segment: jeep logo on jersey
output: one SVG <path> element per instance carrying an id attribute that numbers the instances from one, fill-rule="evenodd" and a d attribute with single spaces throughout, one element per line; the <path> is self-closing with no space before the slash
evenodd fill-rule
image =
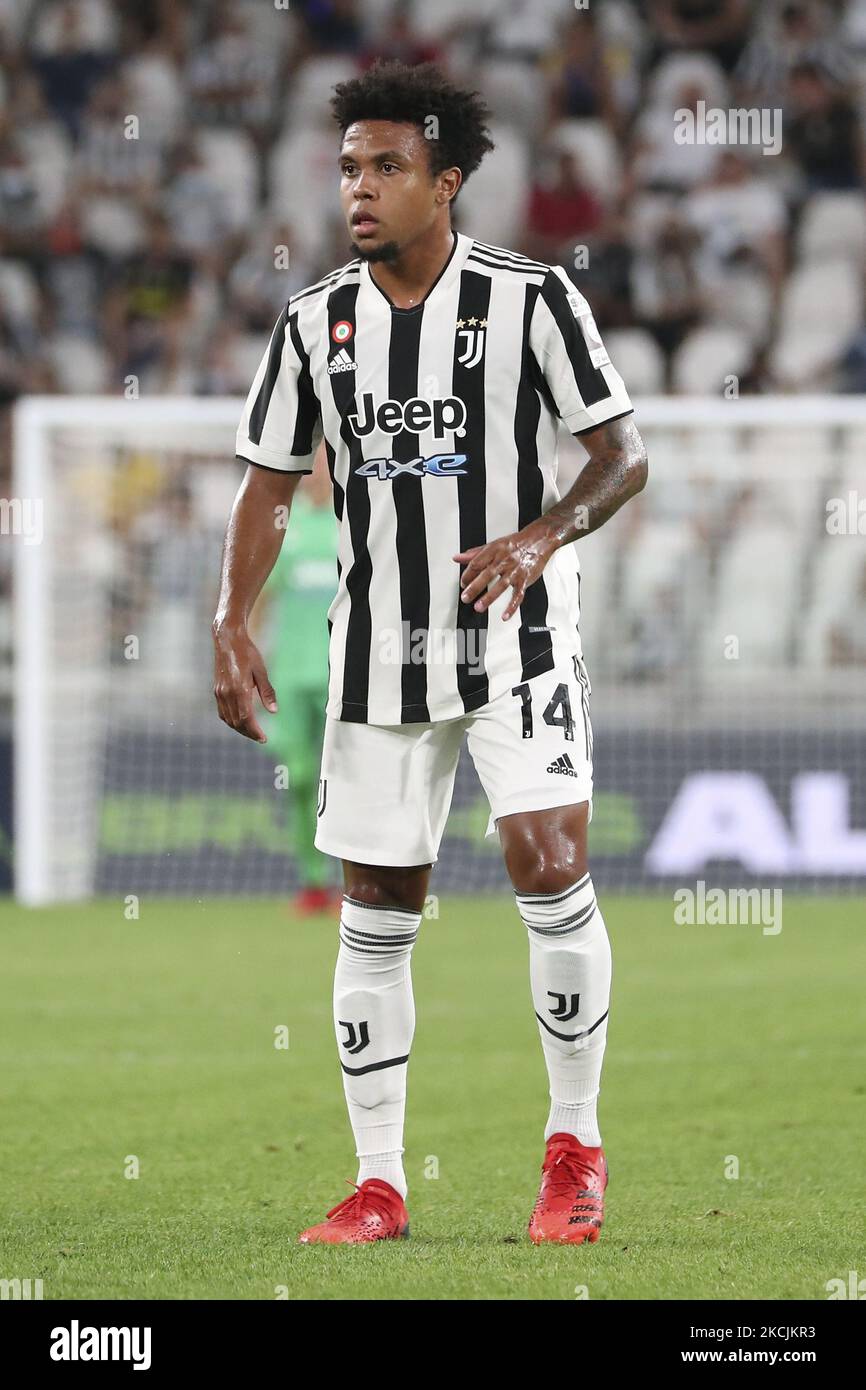
<path id="1" fill-rule="evenodd" d="M 465 433 L 466 409 L 464 402 L 457 397 L 439 398 L 431 400 L 415 397 L 405 402 L 386 400 L 376 409 L 372 393 L 367 392 L 362 397 L 361 410 L 347 417 L 356 437 L 364 437 L 376 430 L 389 435 L 396 435 L 404 431 L 416 434 L 432 428 L 433 438 L 443 438 L 450 430 L 460 437 Z"/>
<path id="2" fill-rule="evenodd" d="M 456 326 L 458 331 L 457 336 L 463 343 L 462 353 L 457 357 L 457 362 L 468 369 L 476 366 L 481 359 L 486 341 L 487 320 L 472 317 L 468 319 L 458 319 Z"/>
<path id="3" fill-rule="evenodd" d="M 467 470 L 463 466 L 467 461 L 467 456 L 463 454 L 439 454 L 428 458 L 419 457 L 406 461 L 401 461 L 390 458 L 378 458 L 362 462 L 355 470 L 357 476 L 387 481 L 405 473 L 413 477 L 422 477 L 426 474 L 437 476 L 464 475 Z"/>

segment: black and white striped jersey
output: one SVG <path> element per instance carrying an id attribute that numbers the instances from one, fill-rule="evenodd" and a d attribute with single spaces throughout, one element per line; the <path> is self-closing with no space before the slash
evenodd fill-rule
<path id="1" fill-rule="evenodd" d="M 328 714 L 341 720 L 388 725 L 459 717 L 580 651 L 578 565 L 574 545 L 558 549 L 510 621 L 501 618 L 510 590 L 481 614 L 460 600 L 458 552 L 513 533 L 558 501 L 556 434 L 560 418 L 574 435 L 631 412 L 629 396 L 600 339 L 588 304 L 563 271 L 455 233 L 451 256 L 423 301 L 411 309 L 396 308 L 358 259 L 291 297 L 280 316 L 249 393 L 237 436 L 237 456 L 270 469 L 309 472 L 318 440 L 324 436 L 339 527 L 337 590 L 327 618 L 330 630 Z"/>

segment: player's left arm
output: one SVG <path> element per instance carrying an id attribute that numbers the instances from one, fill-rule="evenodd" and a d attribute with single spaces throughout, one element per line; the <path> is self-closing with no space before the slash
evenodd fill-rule
<path id="1" fill-rule="evenodd" d="M 631 415 L 604 423 L 580 435 L 590 458 L 566 495 L 547 512 L 517 532 L 456 555 L 454 560 L 467 564 L 462 576 L 461 601 L 474 604 L 475 611 L 483 612 L 510 587 L 513 593 L 501 617 L 509 619 L 520 605 L 528 587 L 539 578 L 554 551 L 604 524 L 624 503 L 644 487 L 647 479 L 647 453 Z"/>

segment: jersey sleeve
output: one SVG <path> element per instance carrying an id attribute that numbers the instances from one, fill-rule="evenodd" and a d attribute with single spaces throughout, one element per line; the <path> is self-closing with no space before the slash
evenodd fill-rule
<path id="1" fill-rule="evenodd" d="M 612 365 L 597 328 L 589 304 L 559 266 L 551 267 L 539 291 L 530 325 L 530 345 L 549 391 L 557 413 L 572 434 L 578 434 L 632 412 L 633 407 L 621 377 Z"/>
<path id="2" fill-rule="evenodd" d="M 322 434 L 320 404 L 316 395 L 311 374 L 309 358 L 298 329 L 297 316 L 290 313 L 288 304 L 277 321 L 267 349 L 260 363 L 247 398 L 236 437 L 236 457 L 278 471 L 312 473 L 314 454 Z"/>

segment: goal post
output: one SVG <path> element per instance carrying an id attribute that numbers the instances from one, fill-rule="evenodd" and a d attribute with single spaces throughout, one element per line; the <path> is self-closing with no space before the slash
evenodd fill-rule
<path id="1" fill-rule="evenodd" d="M 62 621 L 69 604 L 64 582 L 87 566 L 87 541 L 103 522 L 96 508 L 88 517 L 87 498 L 78 497 L 74 513 L 63 475 L 64 448 L 70 463 L 98 459 L 105 470 L 123 467 L 123 452 L 148 448 L 164 452 L 213 448 L 225 459 L 233 459 L 232 443 L 243 402 L 234 398 L 130 400 L 125 398 L 36 396 L 17 401 L 13 419 L 13 493 L 39 520 L 39 539 L 17 536 L 14 571 L 15 664 L 13 682 L 14 814 L 15 895 L 22 904 L 35 905 L 90 897 L 95 889 L 99 761 L 106 731 L 103 702 L 108 698 L 110 665 L 106 631 L 95 631 L 96 654 L 84 631 L 78 654 L 62 642 Z M 66 732 L 85 754 L 69 771 L 63 744 Z M 80 605 L 71 622 L 105 619 L 91 604 Z"/>
<path id="2" fill-rule="evenodd" d="M 581 567 L 581 631 L 592 691 L 596 784 L 590 842 L 594 876 L 608 887 L 658 889 L 689 875 L 744 882 L 768 876 L 809 887 L 846 890 L 866 881 L 866 659 L 853 618 L 866 602 L 866 401 L 858 396 L 648 399 L 634 403 L 650 459 L 649 486 L 616 517 L 573 547 Z M 15 628 L 14 714 L 16 895 L 30 905 L 129 893 L 188 895 L 283 893 L 296 882 L 287 831 L 287 792 L 274 776 L 273 755 L 219 725 L 212 699 L 209 630 L 216 594 L 222 533 L 244 465 L 234 459 L 234 435 L 244 402 L 233 398 L 29 397 L 14 412 L 14 493 L 35 526 L 14 538 Z M 463 756 L 435 883 L 453 891 L 488 891 L 506 884 L 495 837 L 485 837 L 488 810 L 470 762 Z M 567 434 L 560 439 L 560 487 L 568 487 L 585 454 Z"/>

